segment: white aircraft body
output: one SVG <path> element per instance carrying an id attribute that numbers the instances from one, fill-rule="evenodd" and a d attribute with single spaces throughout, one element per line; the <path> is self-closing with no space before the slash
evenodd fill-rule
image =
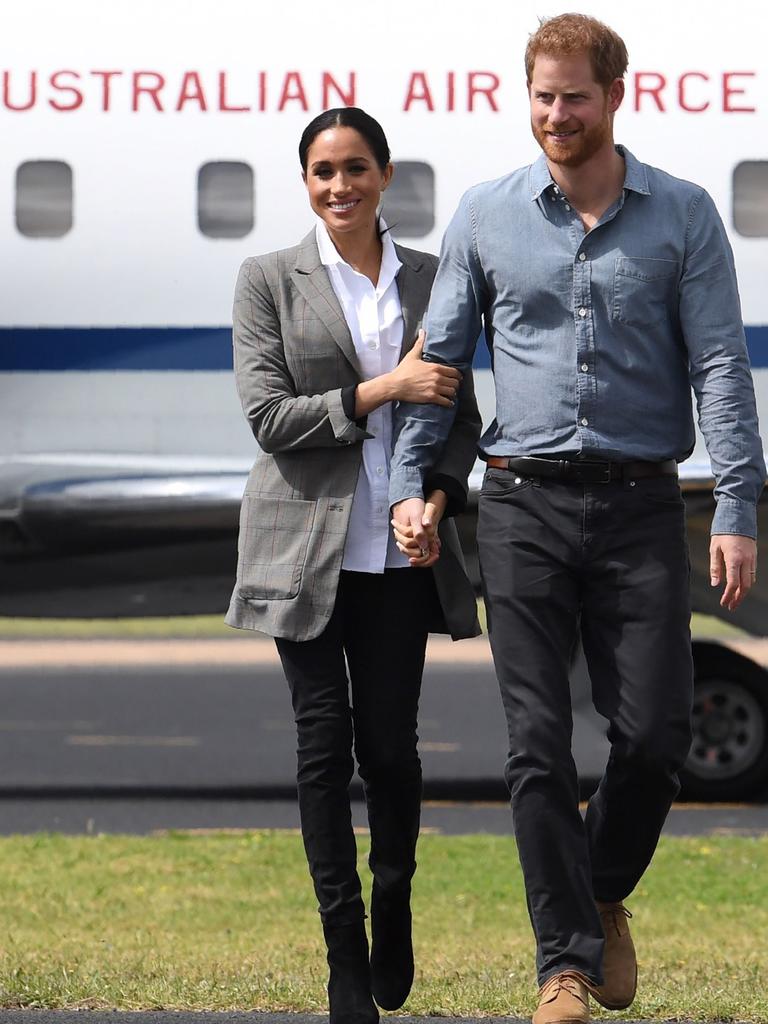
<path id="1" fill-rule="evenodd" d="M 0 537 L 16 561 L 26 553 L 151 526 L 162 510 L 164 530 L 200 527 L 200 508 L 234 508 L 255 447 L 238 405 L 231 370 L 230 309 L 236 270 L 244 257 L 298 242 L 314 224 L 298 169 L 297 144 L 304 125 L 326 106 L 356 104 L 372 112 L 387 130 L 397 170 L 385 211 L 396 239 L 433 252 L 465 188 L 535 159 L 539 151 L 530 133 L 522 57 L 525 41 L 541 14 L 558 13 L 537 3 L 491 0 L 475 11 L 462 2 L 361 4 L 345 12 L 302 0 L 282 5 L 223 0 L 214 8 L 201 0 L 71 0 L 61 3 L 30 1 L 0 11 L 5 40 L 0 95 L 0 234 L 4 256 L 0 292 Z M 615 136 L 641 159 L 708 187 L 728 227 L 739 273 L 747 338 L 764 422 L 768 422 L 768 157 L 765 146 L 768 83 L 763 42 L 766 17 L 758 0 L 737 0 L 726 9 L 713 4 L 648 0 L 639 10 L 599 1 L 578 8 L 610 22 L 628 41 L 631 61 Z M 488 353 L 481 343 L 476 358 L 477 386 L 486 421 L 494 415 Z M 705 451 L 698 445 L 687 476 L 708 477 Z"/>
<path id="2" fill-rule="evenodd" d="M 389 137 L 397 172 L 384 211 L 398 241 L 434 252 L 464 189 L 534 160 L 522 56 L 528 33 L 559 8 L 525 0 L 359 3 L 342 7 L 300 0 L 282 4 L 235 0 L 27 0 L 1 6 L 0 184 L 0 614 L 106 615 L 218 610 L 224 607 L 234 576 L 234 542 L 239 500 L 256 444 L 243 419 L 233 382 L 230 327 L 233 284 L 242 258 L 299 242 L 314 224 L 299 173 L 297 143 L 305 124 L 324 108 L 354 103 L 378 117 Z M 762 420 L 768 424 L 768 192 L 766 22 L 764 3 L 647 0 L 638 6 L 598 0 L 574 6 L 611 24 L 627 40 L 630 56 L 626 98 L 616 120 L 616 135 L 638 158 L 707 187 L 723 216 L 735 254 L 747 337 Z M 700 645 L 694 650 L 701 693 L 688 781 L 694 791 L 730 797 L 754 787 L 768 772 L 768 689 L 761 669 L 729 652 Z M 710 466 L 701 443 L 684 470 L 696 608 L 717 612 L 717 595 L 707 587 L 707 535 L 712 507 Z M 589 702 L 585 673 L 575 672 L 576 724 L 601 758 L 601 728 L 581 713 Z M 478 346 L 476 383 L 486 422 L 494 415 L 488 351 Z M 757 591 L 734 620 L 764 634 L 766 605 Z"/>

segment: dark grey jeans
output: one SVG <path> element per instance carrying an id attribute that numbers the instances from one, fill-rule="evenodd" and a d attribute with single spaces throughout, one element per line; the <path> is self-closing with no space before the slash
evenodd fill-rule
<path id="1" fill-rule="evenodd" d="M 416 867 L 415 850 L 419 831 L 422 778 L 417 746 L 417 713 L 429 623 L 437 614 L 437 598 L 432 571 L 406 568 L 386 570 L 382 575 L 342 571 L 334 610 L 328 626 L 316 639 L 303 642 L 275 640 L 291 692 L 297 731 L 297 783 L 303 840 L 323 923 L 331 925 L 349 924 L 364 918 L 348 789 L 354 769 L 353 751 L 364 786 L 371 837 L 370 866 L 378 885 L 389 890 L 408 885 Z"/>
<path id="2" fill-rule="evenodd" d="M 693 674 L 689 629 L 690 611 L 684 507 L 676 477 L 665 477 L 591 485 L 527 478 L 506 470 L 488 469 L 480 497 L 478 543 L 491 644 L 509 731 L 509 754 L 505 772 L 510 791 L 515 831 L 537 949 L 539 983 L 565 969 L 575 969 L 601 983 L 603 935 L 594 900 L 622 900 L 633 890 L 650 861 L 670 805 L 679 788 L 677 774 L 689 750 Z M 577 774 L 571 752 L 572 719 L 568 667 L 580 631 L 597 710 L 608 719 L 611 751 L 605 774 L 583 821 L 578 808 Z"/>

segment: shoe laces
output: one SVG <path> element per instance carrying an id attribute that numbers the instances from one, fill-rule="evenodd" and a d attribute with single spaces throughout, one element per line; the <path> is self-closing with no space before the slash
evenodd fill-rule
<path id="1" fill-rule="evenodd" d="M 623 934 L 626 926 L 625 921 L 633 917 L 632 913 L 620 902 L 604 904 L 599 910 L 604 929 L 608 920 L 619 936 Z"/>
<path id="2" fill-rule="evenodd" d="M 588 1001 L 583 997 L 587 979 L 578 972 L 565 971 L 558 974 L 548 980 L 541 989 L 541 998 L 550 1001 L 555 999 L 562 990 L 588 1006 Z"/>

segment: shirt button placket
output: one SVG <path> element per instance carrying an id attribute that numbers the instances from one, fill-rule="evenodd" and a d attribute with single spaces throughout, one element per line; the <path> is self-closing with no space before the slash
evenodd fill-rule
<path id="1" fill-rule="evenodd" d="M 577 316 L 576 335 L 578 368 L 582 375 L 589 372 L 593 354 L 593 327 L 591 315 L 591 274 L 586 253 L 582 251 L 577 253 L 574 268 L 576 308 Z M 590 378 L 577 380 L 577 423 L 583 428 L 590 426 L 591 404 L 595 396 L 595 378 L 593 373 Z"/>

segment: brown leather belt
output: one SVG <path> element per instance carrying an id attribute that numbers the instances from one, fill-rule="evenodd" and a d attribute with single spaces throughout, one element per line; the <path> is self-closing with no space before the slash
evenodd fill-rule
<path id="1" fill-rule="evenodd" d="M 517 472 L 525 476 L 553 478 L 569 482 L 586 483 L 608 483 L 613 481 L 678 475 L 677 462 L 673 459 L 657 462 L 645 461 L 607 462 L 531 457 L 524 456 L 516 457 L 487 456 L 486 461 L 488 466 Z"/>

